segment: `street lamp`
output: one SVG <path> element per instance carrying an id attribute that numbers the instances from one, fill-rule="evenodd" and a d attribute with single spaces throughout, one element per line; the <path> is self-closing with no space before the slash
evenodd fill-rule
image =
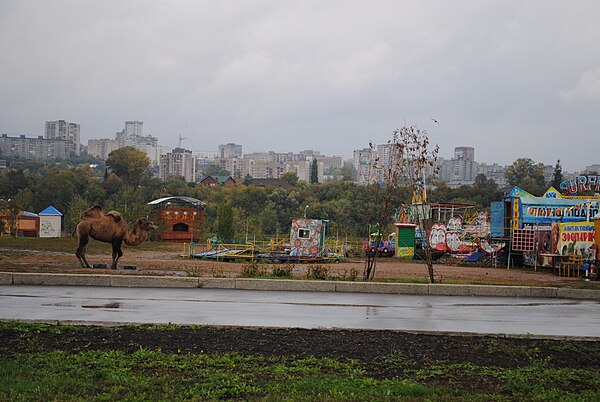
<path id="1" fill-rule="evenodd" d="M 304 209 L 304 216 L 305 220 L 307 216 L 307 208 L 309 208 L 309 205 L 306 205 Z"/>

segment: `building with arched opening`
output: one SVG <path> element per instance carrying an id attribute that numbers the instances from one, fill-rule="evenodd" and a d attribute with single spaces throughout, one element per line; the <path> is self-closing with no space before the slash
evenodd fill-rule
<path id="1" fill-rule="evenodd" d="M 158 234 L 160 240 L 169 241 L 198 241 L 201 237 L 203 228 L 204 216 L 204 202 L 191 197 L 181 196 L 173 196 L 158 199 L 147 203 L 155 208 L 155 222 L 158 226 Z"/>

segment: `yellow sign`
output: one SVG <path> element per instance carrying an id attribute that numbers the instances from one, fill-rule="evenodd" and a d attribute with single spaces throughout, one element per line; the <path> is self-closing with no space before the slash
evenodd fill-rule
<path id="1" fill-rule="evenodd" d="M 519 202 L 518 198 L 514 198 L 513 201 L 513 218 L 512 216 L 513 224 L 513 230 L 515 230 L 519 229 Z"/>

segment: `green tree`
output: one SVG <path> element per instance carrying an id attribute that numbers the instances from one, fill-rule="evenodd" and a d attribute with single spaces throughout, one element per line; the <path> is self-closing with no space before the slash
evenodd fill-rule
<path id="1" fill-rule="evenodd" d="M 75 180 L 76 176 L 73 170 L 59 170 L 54 168 L 42 177 L 38 178 L 34 187 L 34 197 L 33 204 L 36 210 L 41 210 L 51 205 L 64 213 L 67 209 L 69 204 L 76 193 Z"/>
<path id="2" fill-rule="evenodd" d="M 121 192 L 112 195 L 104 207 L 105 211 L 115 210 L 121 213 L 129 224 L 133 224 L 138 218 L 149 216 L 152 208 L 147 204 L 149 200 L 148 200 L 145 189 L 137 187 L 127 187 Z"/>
<path id="3" fill-rule="evenodd" d="M 345 161 L 341 169 L 341 180 L 344 181 L 348 182 L 352 181 L 355 174 L 355 169 L 352 163 L 347 161 Z"/>
<path id="4" fill-rule="evenodd" d="M 554 169 L 552 180 L 549 184 L 557 190 L 560 191 L 560 186 L 563 181 L 564 181 L 564 177 L 562 171 L 562 167 L 560 163 L 560 159 L 558 159 Z"/>
<path id="5" fill-rule="evenodd" d="M 311 165 L 310 179 L 310 183 L 313 184 L 318 184 L 319 181 L 318 176 L 318 162 L 316 158 L 313 158 Z"/>
<path id="6" fill-rule="evenodd" d="M 201 174 L 205 177 L 210 176 L 230 176 L 231 172 L 221 168 L 219 165 L 213 164 L 205 167 L 201 170 Z"/>
<path id="7" fill-rule="evenodd" d="M 227 242 L 233 242 L 235 233 L 234 220 L 234 215 L 232 205 L 229 203 L 223 203 L 218 207 L 217 212 L 217 232 L 222 241 Z"/>
<path id="8" fill-rule="evenodd" d="M 143 175 L 150 165 L 150 161 L 147 155 L 143 152 L 131 147 L 124 147 L 111 152 L 106 161 L 106 165 L 121 178 L 128 185 L 135 186 L 139 185 Z"/>
<path id="9" fill-rule="evenodd" d="M 71 201 L 68 206 L 65 216 L 64 222 L 65 230 L 70 233 L 74 230 L 75 226 L 82 218 L 84 213 L 90 206 L 87 200 L 77 194 Z"/>
<path id="10" fill-rule="evenodd" d="M 296 173 L 291 171 L 289 171 L 281 175 L 281 179 L 285 181 L 294 187 L 297 186 L 299 179 Z"/>
<path id="11" fill-rule="evenodd" d="M 528 158 L 520 158 L 507 168 L 505 175 L 508 183 L 513 186 L 517 186 L 535 195 L 540 195 L 545 191 L 544 166 L 542 163 L 535 164 L 534 161 Z"/>

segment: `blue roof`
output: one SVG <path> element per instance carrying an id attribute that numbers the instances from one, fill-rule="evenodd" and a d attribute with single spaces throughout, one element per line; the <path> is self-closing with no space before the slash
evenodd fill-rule
<path id="1" fill-rule="evenodd" d="M 48 207 L 39 213 L 39 215 L 47 215 L 62 216 L 63 214 L 57 210 L 57 209 L 52 206 L 48 206 Z"/>

